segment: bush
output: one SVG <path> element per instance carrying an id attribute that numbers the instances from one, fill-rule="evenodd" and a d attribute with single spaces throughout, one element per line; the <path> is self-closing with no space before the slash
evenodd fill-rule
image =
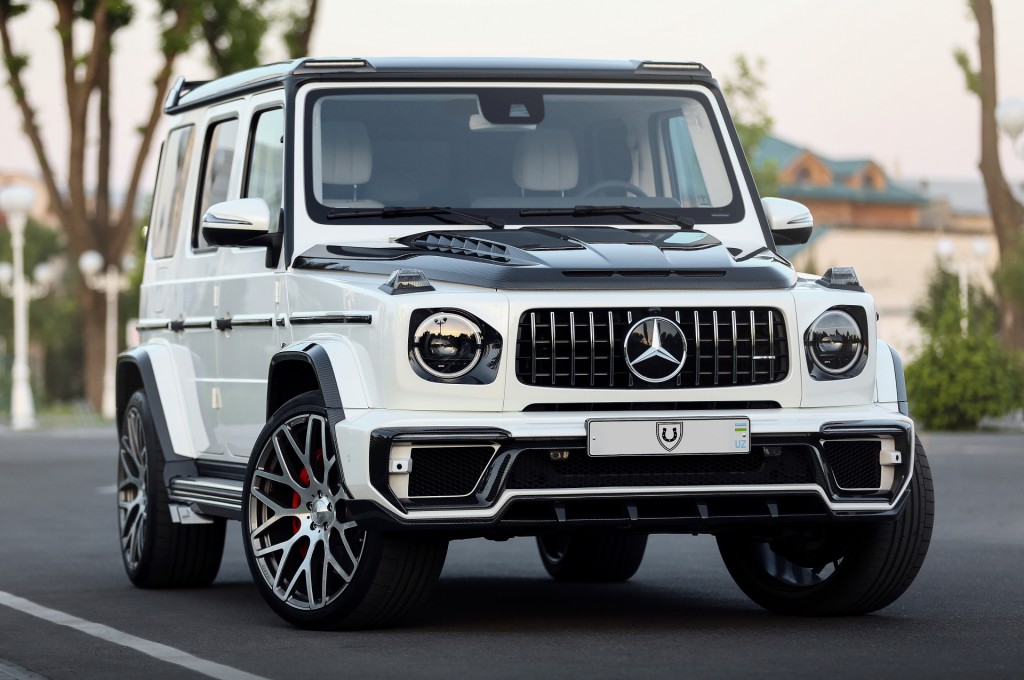
<path id="1" fill-rule="evenodd" d="M 930 281 L 925 302 L 915 310 L 915 317 L 925 334 L 927 342 L 921 353 L 905 370 L 912 416 L 927 428 L 941 430 L 967 430 L 976 428 L 980 419 L 987 416 L 1002 416 L 1024 403 L 1024 364 L 1019 356 L 1002 348 L 998 340 L 996 307 L 992 299 L 980 288 L 969 286 L 968 335 L 963 337 L 960 324 L 962 315 L 957 277 L 938 268 Z"/>

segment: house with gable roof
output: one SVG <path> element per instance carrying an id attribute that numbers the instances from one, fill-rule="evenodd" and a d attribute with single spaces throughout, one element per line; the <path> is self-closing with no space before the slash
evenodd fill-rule
<path id="1" fill-rule="evenodd" d="M 891 181 L 879 165 L 869 158 L 833 160 L 774 136 L 766 136 L 754 154 L 753 163 L 756 167 L 774 166 L 778 172 L 778 195 L 804 203 L 810 210 L 817 225 L 866 228 L 917 229 L 922 228 L 922 210 L 930 201 L 925 195 L 905 188 Z"/>

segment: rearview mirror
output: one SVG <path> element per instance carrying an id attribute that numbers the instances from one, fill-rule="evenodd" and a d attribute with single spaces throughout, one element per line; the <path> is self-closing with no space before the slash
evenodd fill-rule
<path id="1" fill-rule="evenodd" d="M 811 235 L 813 227 L 813 218 L 808 208 L 801 203 L 786 199 L 772 197 L 761 199 L 776 245 L 798 245 L 807 243 Z"/>
<path id="2" fill-rule="evenodd" d="M 266 245 L 264 243 L 249 243 L 254 239 L 268 235 L 270 220 L 269 208 L 262 198 L 244 198 L 215 204 L 208 209 L 202 219 L 202 233 L 207 242 L 216 246 Z"/>

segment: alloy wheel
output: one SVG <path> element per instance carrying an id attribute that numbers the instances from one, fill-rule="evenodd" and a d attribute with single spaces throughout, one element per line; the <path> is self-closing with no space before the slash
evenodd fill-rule
<path id="1" fill-rule="evenodd" d="M 138 408 L 130 406 L 125 413 L 120 441 L 117 488 L 118 500 L 118 516 L 122 551 L 126 565 L 132 572 L 138 568 L 145 545 L 145 525 L 147 517 L 147 482 L 148 455 L 143 428 L 143 420 Z"/>
<path id="2" fill-rule="evenodd" d="M 276 429 L 258 455 L 249 490 L 247 529 L 252 554 L 263 578 L 279 600 L 299 610 L 317 610 L 336 600 L 352 580 L 363 549 L 366 534 L 346 518 L 340 461 L 329 439 L 326 419 L 317 414 L 301 414 L 289 419 Z"/>

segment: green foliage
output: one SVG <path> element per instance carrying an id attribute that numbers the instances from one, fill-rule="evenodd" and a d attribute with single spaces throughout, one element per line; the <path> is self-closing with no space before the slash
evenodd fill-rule
<path id="1" fill-rule="evenodd" d="M 926 335 L 927 343 L 920 354 L 905 370 L 912 415 L 927 428 L 938 430 L 968 430 L 976 428 L 980 419 L 987 416 L 1001 416 L 1024 404 L 1024 364 L 1020 356 L 1002 348 L 997 337 L 997 308 L 995 302 L 980 287 L 968 286 L 968 334 L 963 338 L 961 326 L 962 312 L 958 277 L 937 267 L 929 284 L 925 300 L 914 312 L 914 317 Z"/>
<path id="2" fill-rule="evenodd" d="M 750 164 L 759 193 L 763 196 L 770 196 L 777 193 L 778 185 L 778 164 L 774 161 L 756 163 L 756 151 L 763 139 L 771 133 L 774 122 L 761 95 L 766 85 L 763 77 L 765 62 L 762 57 L 751 63 L 745 55 L 740 54 L 735 57 L 734 64 L 736 71 L 735 75 L 725 81 L 723 92 L 728 101 L 743 151 Z"/>
<path id="3" fill-rule="evenodd" d="M 219 75 L 226 75 L 257 66 L 262 62 L 259 55 L 261 45 L 269 25 L 269 21 L 261 8 L 262 3 L 257 1 L 233 0 L 208 0 L 204 3 L 201 29 L 209 48 L 211 63 Z"/>
<path id="4" fill-rule="evenodd" d="M 1008 249 L 1000 254 L 1000 264 L 993 275 L 993 283 L 1002 299 L 1015 301 L 1019 304 L 1024 304 L 1024 240 L 1020 240 L 1014 248 Z"/>
<path id="5" fill-rule="evenodd" d="M 954 59 L 964 76 L 967 90 L 980 97 L 982 93 L 982 87 L 980 71 L 974 69 L 971 65 L 970 59 L 966 51 L 962 48 L 959 48 L 954 51 Z"/>
<path id="6" fill-rule="evenodd" d="M 77 301 L 72 293 L 74 271 L 65 271 L 62 279 L 55 281 L 48 295 L 30 303 L 29 312 L 30 340 L 34 345 L 41 345 L 45 351 L 45 376 L 33 376 L 36 399 L 40 401 L 69 401 L 80 398 L 83 390 L 81 365 L 82 361 L 82 335 L 71 330 L 82 327 L 82 320 Z M 35 265 L 47 261 L 58 261 L 65 253 L 59 233 L 30 221 L 26 227 L 25 262 L 26 275 L 31 276 Z M 8 353 L 0 358 L 0 410 L 6 410 L 9 401 L 10 389 L 9 367 L 13 350 L 13 302 L 8 298 L 0 296 L 0 335 Z M 0 261 L 10 262 L 12 258 L 9 233 L 0 231 Z"/>

